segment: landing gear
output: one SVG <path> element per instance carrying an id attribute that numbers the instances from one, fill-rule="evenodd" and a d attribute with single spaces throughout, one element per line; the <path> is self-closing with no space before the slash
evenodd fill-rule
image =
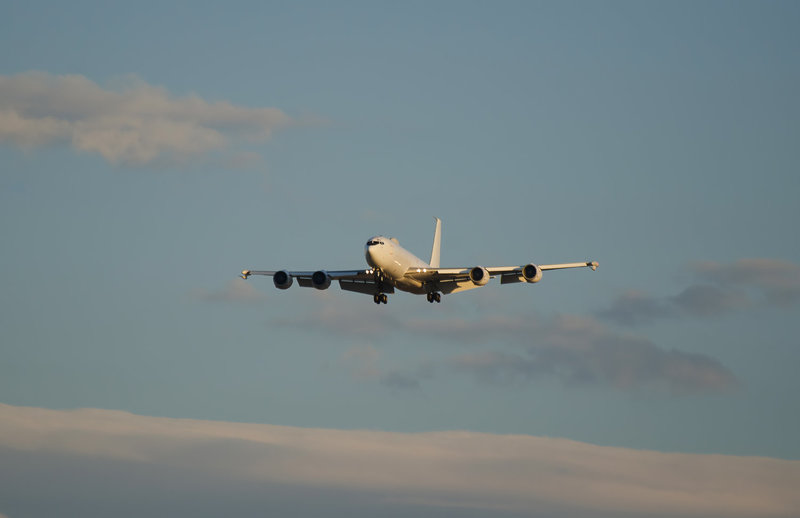
<path id="1" fill-rule="evenodd" d="M 382 304 L 380 303 L 387 304 L 388 302 L 388 298 L 386 294 L 382 293 L 376 293 L 374 296 L 374 302 L 377 304 Z"/>
<path id="2" fill-rule="evenodd" d="M 441 301 L 441 294 L 438 292 L 430 292 L 432 293 L 427 293 L 427 298 L 428 302 L 433 303 L 434 301 L 438 303 L 442 302 Z"/>

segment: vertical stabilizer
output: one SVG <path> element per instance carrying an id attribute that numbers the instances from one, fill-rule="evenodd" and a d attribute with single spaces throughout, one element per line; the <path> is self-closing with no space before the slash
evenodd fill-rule
<path id="1" fill-rule="evenodd" d="M 434 238 L 430 261 L 429 265 L 433 268 L 440 268 L 440 259 L 441 237 L 441 221 L 439 218 L 435 218 L 436 221 Z"/>

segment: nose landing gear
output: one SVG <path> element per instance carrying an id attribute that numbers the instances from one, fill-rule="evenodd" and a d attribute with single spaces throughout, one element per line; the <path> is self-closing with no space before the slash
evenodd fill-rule
<path id="1" fill-rule="evenodd" d="M 438 303 L 442 302 L 441 301 L 441 293 L 437 292 L 431 292 L 426 295 L 428 302 L 433 303 L 434 301 Z"/>
<path id="2" fill-rule="evenodd" d="M 377 304 L 382 304 L 380 303 L 387 304 L 388 302 L 388 298 L 386 294 L 384 293 L 376 293 L 374 296 L 374 302 Z"/>

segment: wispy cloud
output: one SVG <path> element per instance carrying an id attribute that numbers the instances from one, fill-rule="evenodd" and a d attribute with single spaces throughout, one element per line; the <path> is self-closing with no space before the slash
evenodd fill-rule
<path id="1" fill-rule="evenodd" d="M 350 373 L 353 378 L 359 380 L 372 380 L 380 378 L 381 372 L 378 366 L 379 352 L 376 348 L 370 345 L 355 345 L 348 348 L 342 355 L 340 361 Z"/>
<path id="2" fill-rule="evenodd" d="M 398 390 L 416 389 L 420 387 L 420 376 L 425 375 L 419 368 L 415 373 L 403 369 L 387 368 L 380 365 L 380 351 L 371 345 L 355 345 L 348 348 L 341 356 L 340 363 L 349 373 L 352 378 L 358 381 L 377 382 L 388 388 Z"/>
<path id="3" fill-rule="evenodd" d="M 190 295 L 193 299 L 217 302 L 252 303 L 262 302 L 266 297 L 249 283 L 239 279 L 232 279 L 223 287 L 217 290 L 197 289 L 191 292 Z"/>
<path id="4" fill-rule="evenodd" d="M 161 160 L 181 162 L 202 156 L 210 152 L 226 150 L 233 140 L 258 141 L 266 139 L 277 129 L 292 124 L 294 120 L 277 108 L 236 106 L 226 101 L 209 102 L 195 95 L 175 96 L 162 87 L 151 85 L 133 77 L 118 81 L 118 88 L 104 88 L 82 75 L 53 75 L 42 72 L 29 72 L 11 76 L 0 75 L 0 142 L 6 141 L 27 149 L 58 143 L 68 143 L 77 150 L 99 154 L 111 163 L 139 165 Z M 231 164 L 252 164 L 256 157 L 251 152 L 229 153 L 225 161 Z"/>
<path id="5" fill-rule="evenodd" d="M 369 318 L 341 307 L 330 306 L 315 314 L 309 314 L 279 321 L 283 325 L 292 325 L 306 330 L 315 329 L 365 340 L 379 332 L 390 332 L 410 337 L 442 340 L 471 349 L 439 362 L 439 366 L 474 375 L 478 381 L 509 385 L 538 380 L 544 377 L 557 379 L 568 385 L 603 386 L 624 390 L 636 390 L 648 387 L 666 390 L 674 394 L 687 394 L 724 391 L 738 386 L 738 379 L 718 361 L 706 355 L 659 347 L 644 337 L 617 331 L 593 317 L 564 316 L 545 318 L 534 315 L 485 315 L 470 319 L 458 317 L 415 318 L 401 319 L 389 313 L 374 314 Z M 420 366 L 395 370 L 397 380 L 403 379 L 409 386 L 421 383 L 436 370 L 436 365 L 427 364 L 423 370 Z"/>
<path id="6" fill-rule="evenodd" d="M 422 511 L 427 516 L 451 516 L 454 508 L 496 514 L 585 518 L 618 515 L 704 517 L 798 516 L 800 507 L 796 484 L 800 477 L 800 462 L 752 457 L 667 453 L 598 446 L 563 439 L 464 432 L 400 433 L 356 430 L 350 431 L 146 417 L 108 410 L 62 411 L 0 405 L 0 479 L 6 481 L 0 489 L 0 500 L 24 513 L 32 503 L 52 502 L 51 514 L 74 514 L 91 502 L 98 502 L 94 515 L 108 514 L 107 502 L 139 513 L 153 501 L 177 515 L 199 510 L 203 516 L 226 514 L 213 502 L 222 502 L 240 514 L 289 512 L 315 500 L 328 516 L 373 516 L 378 508 L 393 516 Z"/>
<path id="7" fill-rule="evenodd" d="M 716 262 L 702 262 L 694 265 L 693 269 L 700 277 L 724 287 L 735 286 L 750 287 L 763 296 L 763 302 L 770 304 L 784 306 L 794 305 L 800 302 L 800 265 L 788 261 L 765 258 L 739 259 L 733 263 L 727 264 Z"/>
<path id="8" fill-rule="evenodd" d="M 520 352 L 509 353 L 496 350 L 464 354 L 454 357 L 450 365 L 460 370 L 474 373 L 480 380 L 496 383 L 512 383 L 551 376 L 571 385 L 606 386 L 624 390 L 632 390 L 648 387 L 663 388 L 674 394 L 687 394 L 728 390 L 738 384 L 736 377 L 718 361 L 705 355 L 676 350 L 664 350 L 643 337 L 619 333 L 591 318 L 570 316 L 557 318 L 532 328 Z"/>
<path id="9" fill-rule="evenodd" d="M 765 258 L 741 259 L 733 263 L 706 262 L 696 263 L 690 267 L 697 280 L 674 296 L 655 296 L 636 291 L 629 291 L 618 297 L 610 307 L 597 312 L 597 316 L 621 325 L 633 326 L 659 319 L 689 316 L 700 318 L 717 316 L 748 308 L 777 306 L 788 307 L 800 303 L 800 265 L 791 262 Z"/>

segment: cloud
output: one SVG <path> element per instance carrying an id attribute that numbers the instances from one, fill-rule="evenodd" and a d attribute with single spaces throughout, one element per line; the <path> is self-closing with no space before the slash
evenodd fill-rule
<path id="1" fill-rule="evenodd" d="M 744 286 L 753 288 L 762 294 L 766 303 L 781 306 L 790 306 L 800 302 L 800 265 L 787 261 L 764 258 L 739 259 L 730 265 L 716 262 L 702 262 L 694 265 L 693 269 L 698 276 L 721 286 Z"/>
<path id="2" fill-rule="evenodd" d="M 391 389 L 415 389 L 420 387 L 420 381 L 415 373 L 394 369 L 385 369 L 379 366 L 380 351 L 371 345 L 355 345 L 348 348 L 342 355 L 340 362 L 349 372 L 351 377 L 358 381 L 377 381 L 382 385 Z"/>
<path id="3" fill-rule="evenodd" d="M 590 445 L 564 439 L 452 431 L 416 433 L 321 429 L 148 417 L 116 411 L 89 409 L 68 411 L 0 405 L 0 502 L 20 516 L 80 515 L 85 516 L 187 515 L 211 516 L 233 512 L 238 515 L 275 514 L 306 509 L 306 514 L 333 516 L 402 516 L 410 514 L 451 517 L 454 511 L 465 516 L 540 516 L 581 518 L 629 515 L 700 517 L 798 516 L 800 507 L 796 484 L 800 476 L 800 461 L 734 456 L 667 453 Z"/>
<path id="4" fill-rule="evenodd" d="M 746 308 L 752 304 L 746 294 L 740 291 L 727 289 L 707 284 L 693 284 L 677 295 L 668 299 L 681 313 L 700 317 L 721 315 L 736 310 Z"/>
<path id="5" fill-rule="evenodd" d="M 626 326 L 633 326 L 664 318 L 675 318 L 685 316 L 702 318 L 723 315 L 736 311 L 756 307 L 790 307 L 800 302 L 800 265 L 786 261 L 762 258 L 741 259 L 733 263 L 699 262 L 690 267 L 698 280 L 674 296 L 653 296 L 635 291 L 629 291 L 618 297 L 610 307 L 596 313 L 599 317 Z"/>
<path id="6" fill-rule="evenodd" d="M 345 351 L 341 358 L 341 363 L 349 370 L 352 377 L 357 380 L 373 380 L 379 378 L 381 374 L 378 364 L 379 353 L 377 349 L 370 345 L 364 345 L 362 346 L 352 346 Z"/>
<path id="7" fill-rule="evenodd" d="M 537 327 L 523 346 L 524 353 L 507 353 L 496 351 L 463 354 L 454 358 L 450 364 L 457 369 L 474 373 L 480 380 L 495 383 L 512 383 L 546 377 L 554 377 L 570 385 L 606 386 L 622 390 L 631 390 L 649 387 L 663 388 L 674 394 L 687 394 L 728 390 L 738 384 L 736 377 L 716 360 L 705 355 L 659 348 L 644 337 L 618 333 L 592 318 L 570 316 L 558 318 Z"/>
<path id="8" fill-rule="evenodd" d="M 277 326 L 293 328 L 304 330 L 316 330 L 341 336 L 368 340 L 373 338 L 386 330 L 399 330 L 404 326 L 403 322 L 391 313 L 386 312 L 370 314 L 369 318 L 365 318 L 364 313 L 357 311 L 354 307 L 329 301 L 317 310 L 274 319 L 273 324 Z"/>
<path id="9" fill-rule="evenodd" d="M 385 386 L 394 389 L 418 389 L 421 385 L 420 381 L 417 376 L 413 373 L 397 370 L 390 370 L 381 376 L 380 383 Z"/>
<path id="10" fill-rule="evenodd" d="M 650 296 L 638 291 L 629 291 L 619 296 L 609 308 L 596 312 L 597 316 L 624 325 L 632 326 L 658 318 L 671 317 L 676 315 L 677 308 L 667 300 Z"/>
<path id="11" fill-rule="evenodd" d="M 206 301 L 219 302 L 254 303 L 263 301 L 266 297 L 249 283 L 239 279 L 231 279 L 223 288 L 213 291 L 202 289 L 194 290 L 190 295 L 193 299 Z"/>
<path id="12" fill-rule="evenodd" d="M 225 101 L 209 102 L 193 94 L 177 98 L 162 87 L 150 85 L 134 77 L 121 80 L 118 89 L 107 89 L 80 75 L 53 75 L 42 72 L 29 72 L 11 76 L 0 75 L 0 142 L 7 141 L 26 149 L 67 142 L 77 150 L 100 155 L 113 164 L 141 165 L 160 160 L 183 162 L 216 151 L 225 151 L 235 139 L 252 142 L 266 140 L 275 130 L 295 123 L 290 117 L 277 108 L 253 108 L 237 106 Z M 250 152 L 232 153 L 226 162 L 232 164 L 252 164 L 255 158 Z"/>
<path id="13" fill-rule="evenodd" d="M 739 383 L 736 377 L 718 361 L 706 355 L 658 347 L 645 337 L 618 332 L 592 317 L 563 316 L 552 318 L 542 318 L 535 315 L 485 315 L 470 319 L 458 317 L 410 318 L 402 320 L 388 313 L 375 314 L 370 318 L 338 306 L 328 306 L 319 312 L 279 321 L 283 325 L 291 325 L 305 330 L 314 329 L 365 340 L 382 333 L 391 332 L 400 336 L 444 340 L 472 350 L 455 355 L 438 363 L 455 371 L 474 375 L 479 381 L 507 385 L 512 385 L 544 378 L 553 378 L 571 386 L 601 386 L 630 391 L 651 387 L 666 390 L 673 394 L 689 394 L 725 391 L 736 387 Z M 418 386 L 436 370 L 436 365 L 426 365 L 404 369 L 396 368 L 392 380 L 398 386 Z"/>

